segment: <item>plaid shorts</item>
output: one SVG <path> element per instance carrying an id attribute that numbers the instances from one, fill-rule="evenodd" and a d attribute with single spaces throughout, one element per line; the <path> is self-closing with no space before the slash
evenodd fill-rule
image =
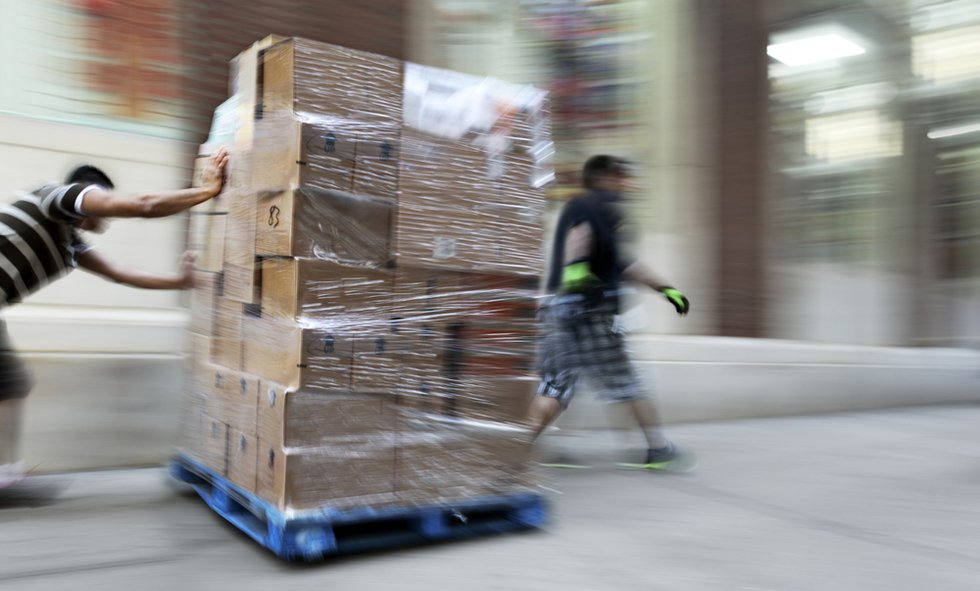
<path id="1" fill-rule="evenodd" d="M 638 377 L 625 349 L 624 336 L 615 326 L 613 314 L 588 306 L 574 296 L 557 296 L 542 310 L 543 334 L 539 343 L 538 362 L 541 379 L 537 395 L 557 399 L 565 409 L 573 397 L 577 381 L 583 377 L 593 385 L 602 399 L 612 402 L 622 402 L 646 398 L 646 389 Z"/>

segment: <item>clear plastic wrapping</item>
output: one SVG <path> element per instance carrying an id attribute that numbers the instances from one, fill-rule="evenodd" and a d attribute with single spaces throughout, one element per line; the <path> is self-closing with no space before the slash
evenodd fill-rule
<path id="1" fill-rule="evenodd" d="M 529 436 L 525 423 L 536 385 L 533 368 L 545 185 L 551 178 L 546 96 L 537 89 L 402 63 L 388 58 L 303 40 L 270 38 L 251 47 L 234 61 L 234 97 L 217 116 L 228 131 L 211 135 L 232 139 L 233 183 L 221 196 L 191 212 L 190 246 L 199 251 L 197 282 L 191 301 L 192 352 L 180 448 L 235 483 L 285 510 L 402 504 L 425 504 L 534 489 L 529 462 Z"/>

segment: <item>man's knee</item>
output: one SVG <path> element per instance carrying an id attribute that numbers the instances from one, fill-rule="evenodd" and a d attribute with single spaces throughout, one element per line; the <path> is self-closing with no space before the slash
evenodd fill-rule
<path id="1" fill-rule="evenodd" d="M 564 409 L 560 400 L 556 398 L 539 395 L 535 397 L 530 410 L 532 420 L 535 426 L 539 428 L 544 428 L 558 417 Z"/>

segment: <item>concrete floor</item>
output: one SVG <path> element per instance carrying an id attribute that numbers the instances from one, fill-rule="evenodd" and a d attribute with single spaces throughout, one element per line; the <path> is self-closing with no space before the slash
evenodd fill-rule
<path id="1" fill-rule="evenodd" d="M 350 557 L 310 566 L 284 564 L 213 515 L 196 497 L 175 493 L 159 468 L 82 474 L 36 481 L 36 487 L 67 485 L 57 502 L 31 507 L 0 496 L 0 588 L 6 591 L 104 589 L 170 590 L 247 589 L 420 590 L 454 589 L 665 590 L 838 591 L 977 590 L 980 586 L 980 407 L 943 407 L 839 415 L 683 425 L 671 429 L 672 438 L 699 453 L 701 466 L 693 474 L 671 475 L 616 471 L 610 464 L 615 455 L 609 438 L 568 438 L 561 445 L 594 465 L 591 470 L 546 472 L 544 476 L 555 511 L 553 524 L 545 531 Z"/>

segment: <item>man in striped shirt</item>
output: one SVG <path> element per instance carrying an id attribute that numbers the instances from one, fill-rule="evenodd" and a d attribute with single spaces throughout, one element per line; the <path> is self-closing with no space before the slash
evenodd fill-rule
<path id="1" fill-rule="evenodd" d="M 219 194 L 224 184 L 228 153 L 223 149 L 212 156 L 203 176 L 202 186 L 187 189 L 127 196 L 114 192 L 113 184 L 106 174 L 93 166 L 83 166 L 74 170 L 63 185 L 49 185 L 24 195 L 14 202 L 0 208 L 0 309 L 15 304 L 27 296 L 78 267 L 119 283 L 147 289 L 183 289 L 191 286 L 193 259 L 186 253 L 181 262 L 180 272 L 175 274 L 156 274 L 124 266 L 105 257 L 83 241 L 80 231 L 104 232 L 106 218 L 156 218 L 180 213 Z M 21 407 L 31 387 L 31 376 L 12 349 L 4 323 L 0 318 L 0 488 L 16 483 L 23 477 L 23 466 L 17 452 Z"/>

